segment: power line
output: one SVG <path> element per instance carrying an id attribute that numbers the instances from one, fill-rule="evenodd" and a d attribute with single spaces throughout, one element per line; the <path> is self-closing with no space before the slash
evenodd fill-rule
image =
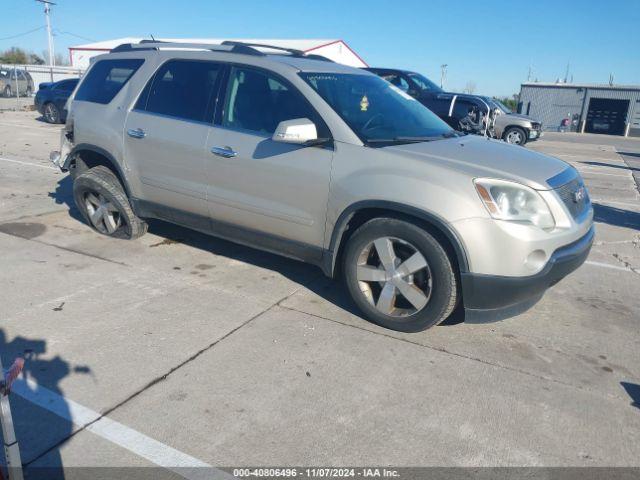
<path id="1" fill-rule="evenodd" d="M 47 27 L 44 25 L 39 27 L 25 32 L 10 36 L 0 38 L 0 41 L 9 40 L 15 38 L 16 38 L 30 34 L 43 29 Z"/>
<path id="2" fill-rule="evenodd" d="M 81 39 L 92 42 L 94 42 L 97 40 L 90 38 L 86 37 L 66 31 L 62 31 L 58 29 L 54 29 L 54 34 L 68 35 Z"/>

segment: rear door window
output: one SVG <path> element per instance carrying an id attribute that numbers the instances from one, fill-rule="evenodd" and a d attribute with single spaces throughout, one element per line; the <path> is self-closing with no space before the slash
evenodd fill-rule
<path id="1" fill-rule="evenodd" d="M 121 59 L 117 60 L 103 60 L 96 63 L 90 70 L 84 79 L 74 99 L 78 100 L 102 104 L 107 104 L 112 100 L 138 69 L 143 64 L 144 60 L 140 59 Z"/>
<path id="2" fill-rule="evenodd" d="M 212 62 L 183 60 L 171 60 L 162 65 L 146 86 L 136 104 L 135 109 L 176 118 L 204 122 L 211 122 L 213 114 L 213 100 L 217 92 L 219 81 L 223 68 L 221 64 Z"/>

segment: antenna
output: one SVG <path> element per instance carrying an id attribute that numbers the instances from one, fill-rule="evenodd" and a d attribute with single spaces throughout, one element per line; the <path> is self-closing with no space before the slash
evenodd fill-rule
<path id="1" fill-rule="evenodd" d="M 570 64 L 568 60 L 566 67 L 564 79 L 564 83 L 566 84 L 568 80 L 569 74 Z"/>
<path id="2" fill-rule="evenodd" d="M 48 40 L 49 65 L 55 66 L 55 62 L 54 47 L 53 42 L 51 25 L 50 18 L 50 5 L 55 5 L 57 4 L 48 0 L 34 0 L 37 2 L 44 4 L 44 10 L 46 21 Z"/>
<path id="3" fill-rule="evenodd" d="M 150 36 L 153 42 L 154 41 L 155 43 L 155 39 L 153 35 L 154 34 L 150 34 Z"/>

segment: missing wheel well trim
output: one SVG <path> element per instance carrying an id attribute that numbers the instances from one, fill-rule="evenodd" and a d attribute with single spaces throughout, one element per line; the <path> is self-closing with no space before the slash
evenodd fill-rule
<path id="1" fill-rule="evenodd" d="M 334 261 L 334 276 L 339 273 L 342 257 L 347 244 L 354 232 L 362 225 L 368 221 L 377 218 L 392 218 L 419 226 L 432 235 L 441 244 L 451 261 L 457 276 L 459 276 L 461 269 L 460 255 L 464 255 L 464 253 L 458 252 L 448 235 L 438 226 L 434 223 L 420 217 L 391 209 L 383 208 L 363 208 L 355 212 L 349 219 L 340 238 L 338 240 L 338 247 Z M 463 257 L 462 262 L 466 261 Z"/>
<path id="2" fill-rule="evenodd" d="M 128 196 L 129 192 L 128 186 L 123 177 L 119 169 L 115 166 L 113 161 L 106 156 L 98 152 L 90 150 L 80 150 L 75 152 L 69 165 L 71 173 L 75 177 L 85 170 L 99 166 L 103 166 L 109 169 L 116 177 L 125 190 Z"/>

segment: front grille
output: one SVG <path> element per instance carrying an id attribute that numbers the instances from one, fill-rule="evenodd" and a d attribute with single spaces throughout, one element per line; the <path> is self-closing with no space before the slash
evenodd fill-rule
<path id="1" fill-rule="evenodd" d="M 555 190 L 573 217 L 574 219 L 579 217 L 589 208 L 590 202 L 588 194 L 583 182 L 580 178 L 576 178 Z"/>

